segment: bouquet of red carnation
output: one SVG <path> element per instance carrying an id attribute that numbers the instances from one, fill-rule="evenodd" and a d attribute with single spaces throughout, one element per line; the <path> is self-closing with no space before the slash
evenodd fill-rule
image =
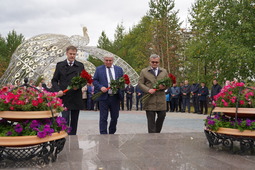
<path id="1" fill-rule="evenodd" d="M 67 89 L 63 91 L 65 93 L 71 89 L 75 88 L 77 89 L 81 88 L 87 84 L 87 83 L 91 84 L 93 81 L 92 76 L 85 70 L 83 70 L 80 75 L 81 76 L 76 76 L 71 79 L 71 83 L 67 88 Z"/>
<path id="2" fill-rule="evenodd" d="M 172 74 L 171 73 L 167 76 L 169 77 L 162 78 L 164 79 L 159 80 L 153 85 L 153 89 L 156 91 L 160 90 L 159 89 L 159 85 L 168 86 L 172 85 L 171 84 L 171 81 L 173 85 L 174 84 L 176 83 L 176 77 Z M 154 95 L 149 93 L 147 94 L 145 94 L 141 99 L 143 104 L 148 100 L 151 95 Z"/>
<path id="3" fill-rule="evenodd" d="M 110 85 L 111 86 L 107 88 L 108 90 L 111 89 L 112 91 L 112 95 L 117 94 L 118 90 L 119 89 L 123 89 L 125 86 L 125 84 L 130 84 L 130 80 L 128 75 L 126 74 L 124 74 L 123 77 L 118 78 L 120 79 L 115 80 L 111 80 Z M 92 96 L 92 99 L 95 100 L 103 94 L 103 92 L 101 91 L 97 93 Z"/>

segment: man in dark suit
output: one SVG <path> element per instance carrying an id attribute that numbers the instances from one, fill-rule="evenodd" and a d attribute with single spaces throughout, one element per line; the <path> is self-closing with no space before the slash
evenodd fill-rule
<path id="1" fill-rule="evenodd" d="M 209 91 L 207 87 L 206 88 L 204 81 L 203 83 L 202 81 L 201 86 L 199 89 L 198 93 L 200 105 L 200 114 L 203 114 L 203 106 L 205 109 L 204 115 L 207 115 L 208 114 L 207 99 L 208 94 L 209 96 Z"/>
<path id="2" fill-rule="evenodd" d="M 126 102 L 127 110 L 130 110 L 131 112 L 133 101 L 132 103 L 133 99 L 134 87 L 130 84 L 125 88 L 126 98 Z"/>
<path id="3" fill-rule="evenodd" d="M 67 111 L 63 111 L 62 114 L 63 117 L 66 118 L 67 124 L 71 127 L 71 131 L 68 135 L 76 135 L 78 123 L 79 113 L 79 111 L 84 109 L 84 105 L 82 99 L 82 91 L 83 90 L 74 88 L 65 93 L 63 92 L 71 82 L 71 79 L 76 76 L 79 76 L 82 71 L 83 69 L 84 71 L 84 65 L 80 62 L 76 60 L 75 59 L 77 52 L 77 48 L 73 46 L 69 46 L 68 48 L 67 46 L 66 53 L 67 59 L 61 62 L 58 62 L 53 76 L 52 83 L 52 84 L 54 91 L 58 92 L 58 96 L 60 96 L 63 101 L 64 106 L 68 109 Z"/>
<path id="4" fill-rule="evenodd" d="M 188 80 L 185 80 L 184 82 L 184 86 L 181 87 L 182 98 L 183 104 L 183 108 L 182 112 L 185 112 L 186 111 L 186 107 L 188 107 L 188 113 L 190 113 L 190 97 L 191 89 L 190 91 L 191 86 L 189 84 Z"/>
<path id="5" fill-rule="evenodd" d="M 192 101 L 194 109 L 194 113 L 198 113 L 199 111 L 199 102 L 198 98 L 199 84 L 194 81 L 192 85 L 191 86 L 190 90 L 191 90 Z"/>
<path id="6" fill-rule="evenodd" d="M 122 68 L 117 66 L 113 65 L 114 57 L 109 55 L 108 55 L 104 57 L 104 65 L 97 67 L 94 76 L 94 82 L 95 90 L 103 92 L 103 93 L 98 99 L 99 101 L 100 119 L 99 125 L 100 129 L 100 134 L 113 134 L 116 132 L 116 128 L 117 122 L 119 116 L 120 102 L 122 95 L 120 92 L 120 88 L 117 93 L 118 94 L 112 94 L 112 90 L 107 88 L 111 86 L 110 85 L 111 80 L 115 80 L 123 76 L 123 72 Z M 108 111 L 110 111 L 111 120 L 110 123 L 109 128 L 109 132 L 107 129 L 108 125 L 107 123 L 108 115 Z"/>

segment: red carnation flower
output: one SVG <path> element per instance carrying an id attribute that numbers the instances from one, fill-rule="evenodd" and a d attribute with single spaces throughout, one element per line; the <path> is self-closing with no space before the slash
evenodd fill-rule
<path id="1" fill-rule="evenodd" d="M 176 82 L 176 77 L 172 74 L 171 73 L 168 75 L 170 79 L 171 79 L 173 84 L 177 83 Z"/>

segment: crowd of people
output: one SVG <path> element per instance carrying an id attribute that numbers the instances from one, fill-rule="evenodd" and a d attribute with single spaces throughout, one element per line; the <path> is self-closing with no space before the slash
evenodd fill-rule
<path id="1" fill-rule="evenodd" d="M 173 84 L 173 86 L 165 90 L 167 107 L 166 111 L 173 112 L 186 112 L 191 113 L 191 103 L 193 107 L 193 113 L 208 115 L 208 104 L 212 102 L 213 100 L 213 96 L 217 95 L 221 90 L 221 86 L 219 85 L 217 79 L 213 80 L 213 84 L 210 91 L 205 82 L 198 83 L 194 82 L 191 84 L 189 84 L 188 80 L 185 80 L 183 84 L 181 81 L 178 87 L 177 84 Z"/>

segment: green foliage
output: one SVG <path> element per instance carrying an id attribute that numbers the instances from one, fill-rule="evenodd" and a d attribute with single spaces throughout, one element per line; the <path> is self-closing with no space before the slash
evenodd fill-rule
<path id="1" fill-rule="evenodd" d="M 150 9 L 149 12 L 149 16 L 152 20 L 152 48 L 154 53 L 158 54 L 161 58 L 161 66 L 168 70 L 170 72 L 176 75 L 179 75 L 179 68 L 181 65 L 180 59 L 178 53 L 181 53 L 182 47 L 184 42 L 181 41 L 180 30 L 180 26 L 181 22 L 179 22 L 179 18 L 177 17 L 178 11 L 174 11 L 174 0 L 150 0 L 149 5 Z"/>
<path id="2" fill-rule="evenodd" d="M 245 119 L 239 119 L 235 120 L 234 118 L 229 118 L 223 115 L 224 116 L 216 116 L 212 117 L 208 116 L 207 119 L 203 120 L 205 121 L 205 125 L 207 129 L 214 131 L 218 131 L 220 127 L 221 128 L 226 128 L 239 129 L 240 131 L 249 130 L 254 130 L 255 128 L 255 121 L 253 120 L 248 119 L 244 118 Z"/>
<path id="3" fill-rule="evenodd" d="M 179 19 L 177 17 L 177 12 L 173 11 L 174 4 L 173 0 L 162 0 L 159 2 L 154 0 L 149 2 L 150 9 L 148 14 L 144 16 L 138 24 L 133 26 L 126 34 L 125 29 L 122 24 L 118 24 L 115 31 L 114 37 L 114 41 L 110 41 L 107 37 L 103 31 L 98 42 L 98 47 L 102 48 L 111 52 L 119 56 L 123 59 L 129 64 L 139 73 L 144 68 L 148 66 L 149 60 L 149 56 L 153 53 L 160 55 L 162 59 L 161 62 L 161 66 L 174 73 L 177 74 L 180 61 L 177 55 L 178 51 L 177 48 L 181 49 L 179 35 L 178 31 L 180 27 Z"/>
<path id="4" fill-rule="evenodd" d="M 16 31 L 12 30 L 13 31 L 9 32 L 6 38 L 3 38 L 0 34 L 0 77 L 2 76 L 8 66 L 9 63 L 12 55 L 16 49 L 25 39 L 23 35 L 21 34 L 17 34 Z"/>
<path id="5" fill-rule="evenodd" d="M 101 36 L 99 38 L 97 47 L 100 48 L 110 51 L 112 47 L 112 43 L 106 35 L 104 31 L 102 31 Z"/>
<path id="6" fill-rule="evenodd" d="M 255 69 L 254 60 L 255 50 L 254 46 L 255 38 L 255 25 L 254 18 L 255 14 L 254 5 L 254 0 L 243 1 L 235 0 L 198 0 L 192 7 L 190 21 L 194 37 L 188 42 L 186 53 L 188 57 L 186 64 L 188 71 L 196 70 L 197 79 L 204 79 L 208 81 L 216 78 L 221 81 L 226 79 L 231 80 L 236 77 L 242 80 L 247 79 L 253 79 L 255 75 L 253 71 Z M 188 76 L 194 76 L 194 72 L 188 72 Z"/>
<path id="7" fill-rule="evenodd" d="M 92 63 L 95 67 L 102 65 L 103 63 L 101 60 L 94 57 L 90 55 L 88 58 L 88 61 Z"/>

